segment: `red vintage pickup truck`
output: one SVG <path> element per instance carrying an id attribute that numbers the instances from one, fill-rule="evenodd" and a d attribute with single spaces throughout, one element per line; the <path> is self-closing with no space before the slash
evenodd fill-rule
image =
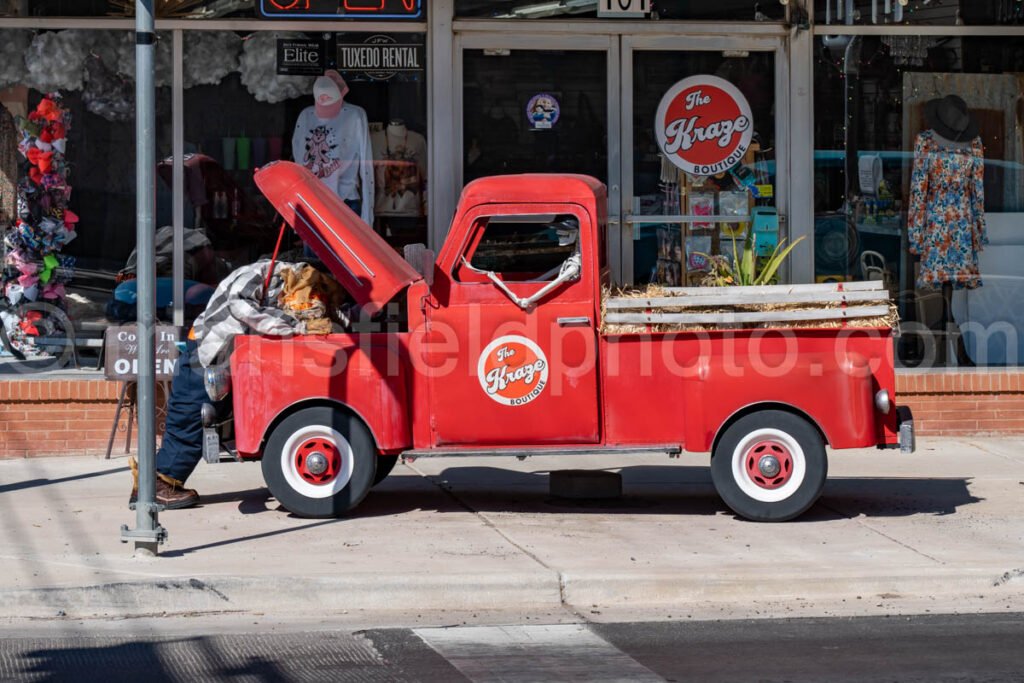
<path id="1" fill-rule="evenodd" d="M 621 466 L 628 453 L 710 452 L 714 486 L 734 513 L 756 521 L 781 521 L 799 516 L 818 499 L 827 475 L 827 450 L 879 446 L 913 451 L 913 427 L 909 412 L 895 405 L 892 331 L 889 326 L 842 325 L 776 330 L 740 325 L 718 329 L 664 331 L 655 325 L 604 329 L 610 275 L 605 256 L 606 192 L 599 180 L 576 175 L 521 175 L 480 179 L 465 188 L 447 239 L 436 260 L 429 254 L 417 265 L 403 259 L 313 176 L 298 165 L 280 161 L 256 172 L 258 187 L 377 325 L 378 331 L 287 338 L 237 337 L 230 365 L 236 452 L 239 459 L 260 459 L 269 490 L 285 508 L 300 516 L 325 517 L 347 514 L 388 474 L 398 457 L 607 454 L 609 467 Z M 768 287 L 769 300 L 781 290 L 799 297 L 808 286 Z M 208 392 L 226 394 L 221 380 L 208 379 Z M 859 294 L 838 292 L 830 300 L 843 302 Z"/>

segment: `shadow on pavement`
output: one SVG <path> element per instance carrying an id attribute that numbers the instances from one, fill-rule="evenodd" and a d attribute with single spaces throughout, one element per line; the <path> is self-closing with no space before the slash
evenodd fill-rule
<path id="1" fill-rule="evenodd" d="M 552 497 L 548 489 L 548 471 L 523 472 L 489 467 L 449 468 L 427 478 L 447 494 L 443 498 L 424 492 L 409 491 L 402 483 L 402 475 L 387 480 L 372 492 L 352 516 L 356 518 L 392 515 L 414 510 L 453 511 L 602 514 L 647 514 L 714 515 L 728 510 L 714 489 L 707 466 L 639 466 L 622 468 L 623 498 L 610 500 L 569 500 Z M 829 479 L 819 502 L 795 522 L 821 522 L 846 517 L 897 517 L 921 514 L 942 515 L 954 514 L 959 508 L 981 501 L 969 492 L 970 479 L 960 478 L 897 478 L 845 477 Z"/>
<path id="2" fill-rule="evenodd" d="M 0 678 L 7 680 L 29 679 L 39 681 L 91 681 L 144 680 L 148 683 L 158 683 L 188 680 L 233 680 L 238 679 L 275 683 L 296 680 L 332 680 L 330 667 L 319 672 L 318 663 L 341 664 L 336 673 L 349 681 L 352 668 L 358 672 L 380 667 L 375 663 L 345 661 L 355 659 L 347 652 L 340 654 L 319 652 L 320 657 L 312 661 L 289 658 L 274 648 L 273 637 L 218 636 L 200 636 L 183 639 L 141 639 L 118 642 L 111 638 L 73 639 L 64 646 L 30 649 L 18 643 L 8 645 L 0 662 Z M 326 650 L 335 638 L 320 636 L 320 650 Z M 285 636 L 285 644 L 294 648 L 297 639 Z M 358 680 L 368 679 L 355 675 Z"/>
<path id="3" fill-rule="evenodd" d="M 164 557 L 182 557 L 196 552 L 250 541 L 263 539 L 306 530 L 328 525 L 337 524 L 343 522 L 345 518 L 321 520 L 292 527 L 238 537 L 234 537 L 196 546 L 172 550 L 161 550 L 160 555 Z"/>
<path id="4" fill-rule="evenodd" d="M 271 511 L 267 504 L 271 499 L 269 491 L 263 487 L 259 488 L 200 495 L 200 507 L 238 501 L 238 510 L 243 514 L 254 514 Z"/>
<path id="5" fill-rule="evenodd" d="M 167 557 L 178 557 L 205 550 L 302 531 L 352 520 L 394 516 L 416 511 L 447 513 L 493 513 L 710 516 L 730 512 L 715 492 L 707 466 L 638 466 L 622 468 L 624 496 L 619 499 L 572 500 L 555 498 L 548 491 L 548 471 L 523 472 L 489 467 L 450 468 L 426 478 L 435 486 L 425 487 L 422 477 L 395 473 L 371 492 L 353 513 L 345 518 L 310 521 L 289 515 L 298 524 L 285 528 L 160 553 Z M 960 508 L 983 500 L 970 494 L 968 479 L 879 478 L 851 477 L 830 479 L 819 502 L 791 524 L 827 522 L 856 517 L 897 517 L 915 515 L 949 515 Z M 274 503 L 267 490 L 262 488 L 203 496 L 205 505 L 241 500 L 238 509 L 244 513 L 273 512 L 289 514 Z"/>
<path id="6" fill-rule="evenodd" d="M 948 515 L 956 513 L 959 508 L 985 500 L 971 494 L 969 488 L 972 479 L 956 478 L 872 478 L 848 477 L 828 480 L 818 506 L 833 508 L 843 516 L 895 517 L 919 514 Z"/>
<path id="7" fill-rule="evenodd" d="M 100 681 L 122 680 L 135 674 L 149 683 L 160 683 L 177 680 L 166 671 L 156 643 L 142 641 L 99 647 L 74 647 L 32 650 L 23 654 L 9 664 L 21 670 L 3 672 L 9 675 L 28 676 L 37 681 Z"/>
<path id="8" fill-rule="evenodd" d="M 0 485 L 0 494 L 44 486 L 59 484 L 68 482 L 93 478 L 112 474 L 130 471 L 128 467 L 119 467 L 97 472 L 92 472 L 55 479 L 44 478 L 32 479 L 8 484 Z"/>

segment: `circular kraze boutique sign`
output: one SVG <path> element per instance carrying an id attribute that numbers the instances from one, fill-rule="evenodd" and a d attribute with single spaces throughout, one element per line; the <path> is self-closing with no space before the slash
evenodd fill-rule
<path id="1" fill-rule="evenodd" d="M 741 92 L 728 81 L 714 76 L 703 75 L 686 78 L 672 86 L 662 99 L 657 110 L 655 130 L 660 150 L 675 165 L 693 176 L 708 176 L 726 172 L 739 163 L 749 147 L 753 133 L 752 113 L 748 102 Z"/>
<path id="2" fill-rule="evenodd" d="M 538 345 L 528 338 L 516 335 L 510 335 L 496 338 L 481 353 L 478 364 L 478 375 L 481 386 L 486 394 L 493 400 L 506 406 L 521 406 L 531 402 L 540 396 L 547 385 L 549 370 L 545 355 Z"/>

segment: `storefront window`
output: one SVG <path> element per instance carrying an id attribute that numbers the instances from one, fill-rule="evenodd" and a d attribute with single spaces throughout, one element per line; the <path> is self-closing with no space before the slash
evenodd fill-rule
<path id="1" fill-rule="evenodd" d="M 183 73 L 185 162 L 183 195 L 185 299 L 181 304 L 188 322 L 199 312 L 212 289 L 229 271 L 271 253 L 280 223 L 252 180 L 255 169 L 277 159 L 295 160 L 313 170 L 394 247 L 427 242 L 427 109 L 425 36 L 421 34 L 184 31 Z M 8 29 L 0 33 L 8 59 L 0 67 L 0 112 L 1 214 L 4 250 L 0 303 L 7 338 L 0 347 L 0 366 L 13 372 L 57 368 L 71 361 L 68 340 L 77 338 L 82 364 L 96 363 L 97 343 L 109 325 L 135 321 L 135 233 L 136 229 L 134 35 L 131 31 L 66 30 L 37 32 Z M 173 320 L 174 221 L 172 92 L 173 61 L 172 34 L 159 32 L 156 53 L 157 119 L 157 316 L 166 324 Z M 52 328 L 34 312 L 26 323 L 26 305 L 44 306 L 62 325 Z M 328 110 L 313 107 L 316 89 L 335 93 Z M 299 243 L 293 241 L 289 258 L 306 259 Z M 11 363 L 15 351 L 40 363 Z M 60 365 L 45 361 L 60 352 Z"/>
<path id="2" fill-rule="evenodd" d="M 244 37 L 235 33 L 206 35 L 207 48 L 222 51 L 235 58 L 241 53 L 240 68 L 216 82 L 185 83 L 185 134 L 188 168 L 199 169 L 186 177 L 186 227 L 202 227 L 212 241 L 221 271 L 255 260 L 273 249 L 278 229 L 273 210 L 253 183 L 253 169 L 282 158 L 306 165 L 338 191 L 340 196 L 397 249 L 409 243 L 426 243 L 427 142 L 425 40 L 422 34 L 283 34 L 259 32 Z M 326 35 L 326 67 L 336 68 L 341 78 L 342 111 L 322 119 L 313 108 L 315 75 L 278 76 L 278 40 L 323 42 Z M 205 35 L 186 33 L 186 72 L 190 63 L 189 46 Z M 377 53 L 386 50 L 398 56 L 378 59 Z M 366 66 L 379 63 L 392 65 L 375 70 Z"/>
<path id="3" fill-rule="evenodd" d="M 463 54 L 464 74 L 464 182 L 484 176 L 528 172 L 559 172 L 588 174 L 607 182 L 608 173 L 607 140 L 607 56 L 603 51 L 466 50 Z"/>
<path id="4" fill-rule="evenodd" d="M 1016 25 L 1024 23 L 1024 3 L 1014 0 L 816 0 L 816 24 L 901 24 L 924 25 Z"/>
<path id="5" fill-rule="evenodd" d="M 785 9 L 779 0 L 723 0 L 711 3 L 686 0 L 657 0 L 648 19 L 683 20 L 777 21 L 781 21 L 785 15 Z M 467 18 L 540 19 L 596 18 L 599 0 L 570 0 L 561 2 L 546 0 L 456 0 L 456 16 Z"/>
<path id="6" fill-rule="evenodd" d="M 631 214 L 634 282 L 678 286 L 699 286 L 707 279 L 711 257 L 723 254 L 732 259 L 734 241 L 739 254 L 751 229 L 759 242 L 752 247 L 762 256 L 768 255 L 779 239 L 780 227 L 774 199 L 776 195 L 774 54 L 769 52 L 705 52 L 645 50 L 634 53 L 633 94 L 633 145 L 633 187 Z M 676 143 L 677 151 L 669 159 L 657 131 L 664 131 L 668 144 Z M 709 215 L 708 221 L 693 217 Z M 737 216 L 734 222 L 719 221 Z"/>
<path id="7" fill-rule="evenodd" d="M 9 343 L 0 348 L 0 361 L 10 360 L 10 344 L 32 357 L 47 357 L 46 345 L 34 345 L 34 338 L 66 337 L 68 326 L 84 338 L 102 334 L 119 272 L 128 265 L 135 243 L 136 198 L 135 151 L 134 35 L 128 31 L 75 30 L 34 32 L 9 29 L 1 32 L 5 53 L 22 59 L 7 59 L 0 71 L 0 137 L 2 168 L 0 194 L 3 241 L 3 271 L 0 280 L 0 312 Z M 170 102 L 170 34 L 160 34 L 157 49 L 157 147 L 169 154 L 171 137 Z"/>
<path id="8" fill-rule="evenodd" d="M 216 19 L 265 18 L 293 21 L 339 20 L 344 21 L 425 21 L 428 0 L 173 0 L 168 2 L 155 1 L 154 10 L 156 19 Z M 0 0 L 0 17 L 134 17 L 135 0 Z"/>
<path id="9" fill-rule="evenodd" d="M 955 365 L 1017 365 L 1024 356 L 1024 317 L 1018 304 L 1024 293 L 1024 141 L 1021 131 L 1022 82 L 1018 73 L 1024 58 L 1024 45 L 1019 38 L 912 36 L 820 36 L 816 66 L 815 173 L 815 267 L 818 280 L 883 279 L 899 303 L 903 334 L 898 345 L 899 359 L 908 366 Z"/>
<path id="10" fill-rule="evenodd" d="M 107 16 L 111 10 L 110 5 L 106 0 L 13 0 L 0 4 L 0 15 L 10 17 L 46 17 L 50 16 L 101 17 Z"/>
<path id="11" fill-rule="evenodd" d="M 134 16 L 134 0 L 8 0 L 0 4 L 0 16 L 11 17 L 101 17 Z M 157 18 L 196 18 L 200 19 L 256 17 L 255 2 L 244 1 L 205 0 L 201 2 L 185 2 L 155 3 L 155 10 Z"/>

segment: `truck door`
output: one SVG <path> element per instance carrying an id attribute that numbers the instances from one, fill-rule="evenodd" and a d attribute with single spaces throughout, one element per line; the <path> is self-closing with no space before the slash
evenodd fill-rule
<path id="1" fill-rule="evenodd" d="M 600 440 L 596 350 L 597 262 L 594 258 L 595 240 L 592 218 L 584 207 L 573 204 L 544 205 L 530 204 L 482 206 L 465 214 L 469 228 L 457 250 L 447 250 L 434 285 L 435 300 L 427 313 L 435 350 L 429 351 L 433 442 L 438 445 L 590 444 Z"/>

